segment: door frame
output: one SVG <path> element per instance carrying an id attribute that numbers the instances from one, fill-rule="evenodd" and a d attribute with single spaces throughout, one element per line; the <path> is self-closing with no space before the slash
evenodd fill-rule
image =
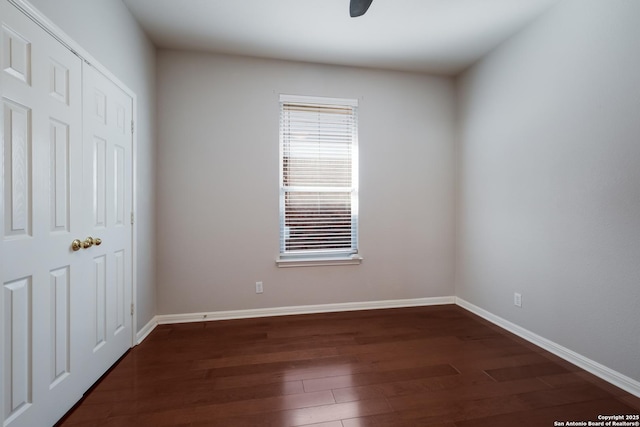
<path id="1" fill-rule="evenodd" d="M 0 0 L 5 1 L 14 6 L 43 29 L 64 46 L 75 54 L 83 61 L 89 64 L 105 76 L 127 94 L 132 100 L 132 164 L 132 213 L 134 221 L 132 225 L 131 270 L 131 300 L 134 308 L 132 318 L 132 332 L 130 348 L 138 344 L 137 309 L 137 243 L 137 192 L 136 186 L 137 178 L 137 130 L 135 124 L 137 124 L 137 96 L 132 90 L 61 29 L 48 18 L 26 0 Z"/>

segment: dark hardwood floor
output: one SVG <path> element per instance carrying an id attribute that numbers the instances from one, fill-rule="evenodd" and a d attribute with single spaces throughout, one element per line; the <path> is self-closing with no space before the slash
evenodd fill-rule
<path id="1" fill-rule="evenodd" d="M 475 427 L 554 426 L 554 421 L 597 421 L 597 415 L 640 414 L 640 399 L 629 394 L 489 323 L 456 306 L 440 306 L 167 325 L 157 327 L 143 343 L 133 349 L 87 394 L 82 402 L 60 422 L 58 426 L 178 426 L 191 427 L 302 426 L 329 427 L 392 426 Z"/>

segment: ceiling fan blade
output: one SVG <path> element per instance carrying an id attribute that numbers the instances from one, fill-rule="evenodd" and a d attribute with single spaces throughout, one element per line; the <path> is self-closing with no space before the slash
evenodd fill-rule
<path id="1" fill-rule="evenodd" d="M 361 16 L 365 14 L 372 2 L 372 0 L 350 0 L 350 17 L 356 17 Z"/>

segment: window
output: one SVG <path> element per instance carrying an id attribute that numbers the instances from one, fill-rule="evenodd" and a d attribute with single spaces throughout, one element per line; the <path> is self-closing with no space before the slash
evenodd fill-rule
<path id="1" fill-rule="evenodd" d="M 357 129 L 357 100 L 320 98 L 280 95 L 280 257 L 278 261 L 279 266 L 359 263 L 358 248 L 358 170 Z"/>

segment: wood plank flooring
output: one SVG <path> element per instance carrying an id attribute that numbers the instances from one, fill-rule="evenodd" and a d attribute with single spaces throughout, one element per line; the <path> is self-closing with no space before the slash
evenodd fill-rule
<path id="1" fill-rule="evenodd" d="M 457 306 L 440 306 L 167 325 L 157 327 L 143 343 L 130 351 L 57 426 L 63 427 L 96 426 L 176 426 L 191 427 L 304 426 L 311 427 L 418 426 L 449 427 L 554 426 L 555 421 L 597 421 L 598 415 L 640 414 L 640 399 L 629 394 L 481 319 Z"/>

